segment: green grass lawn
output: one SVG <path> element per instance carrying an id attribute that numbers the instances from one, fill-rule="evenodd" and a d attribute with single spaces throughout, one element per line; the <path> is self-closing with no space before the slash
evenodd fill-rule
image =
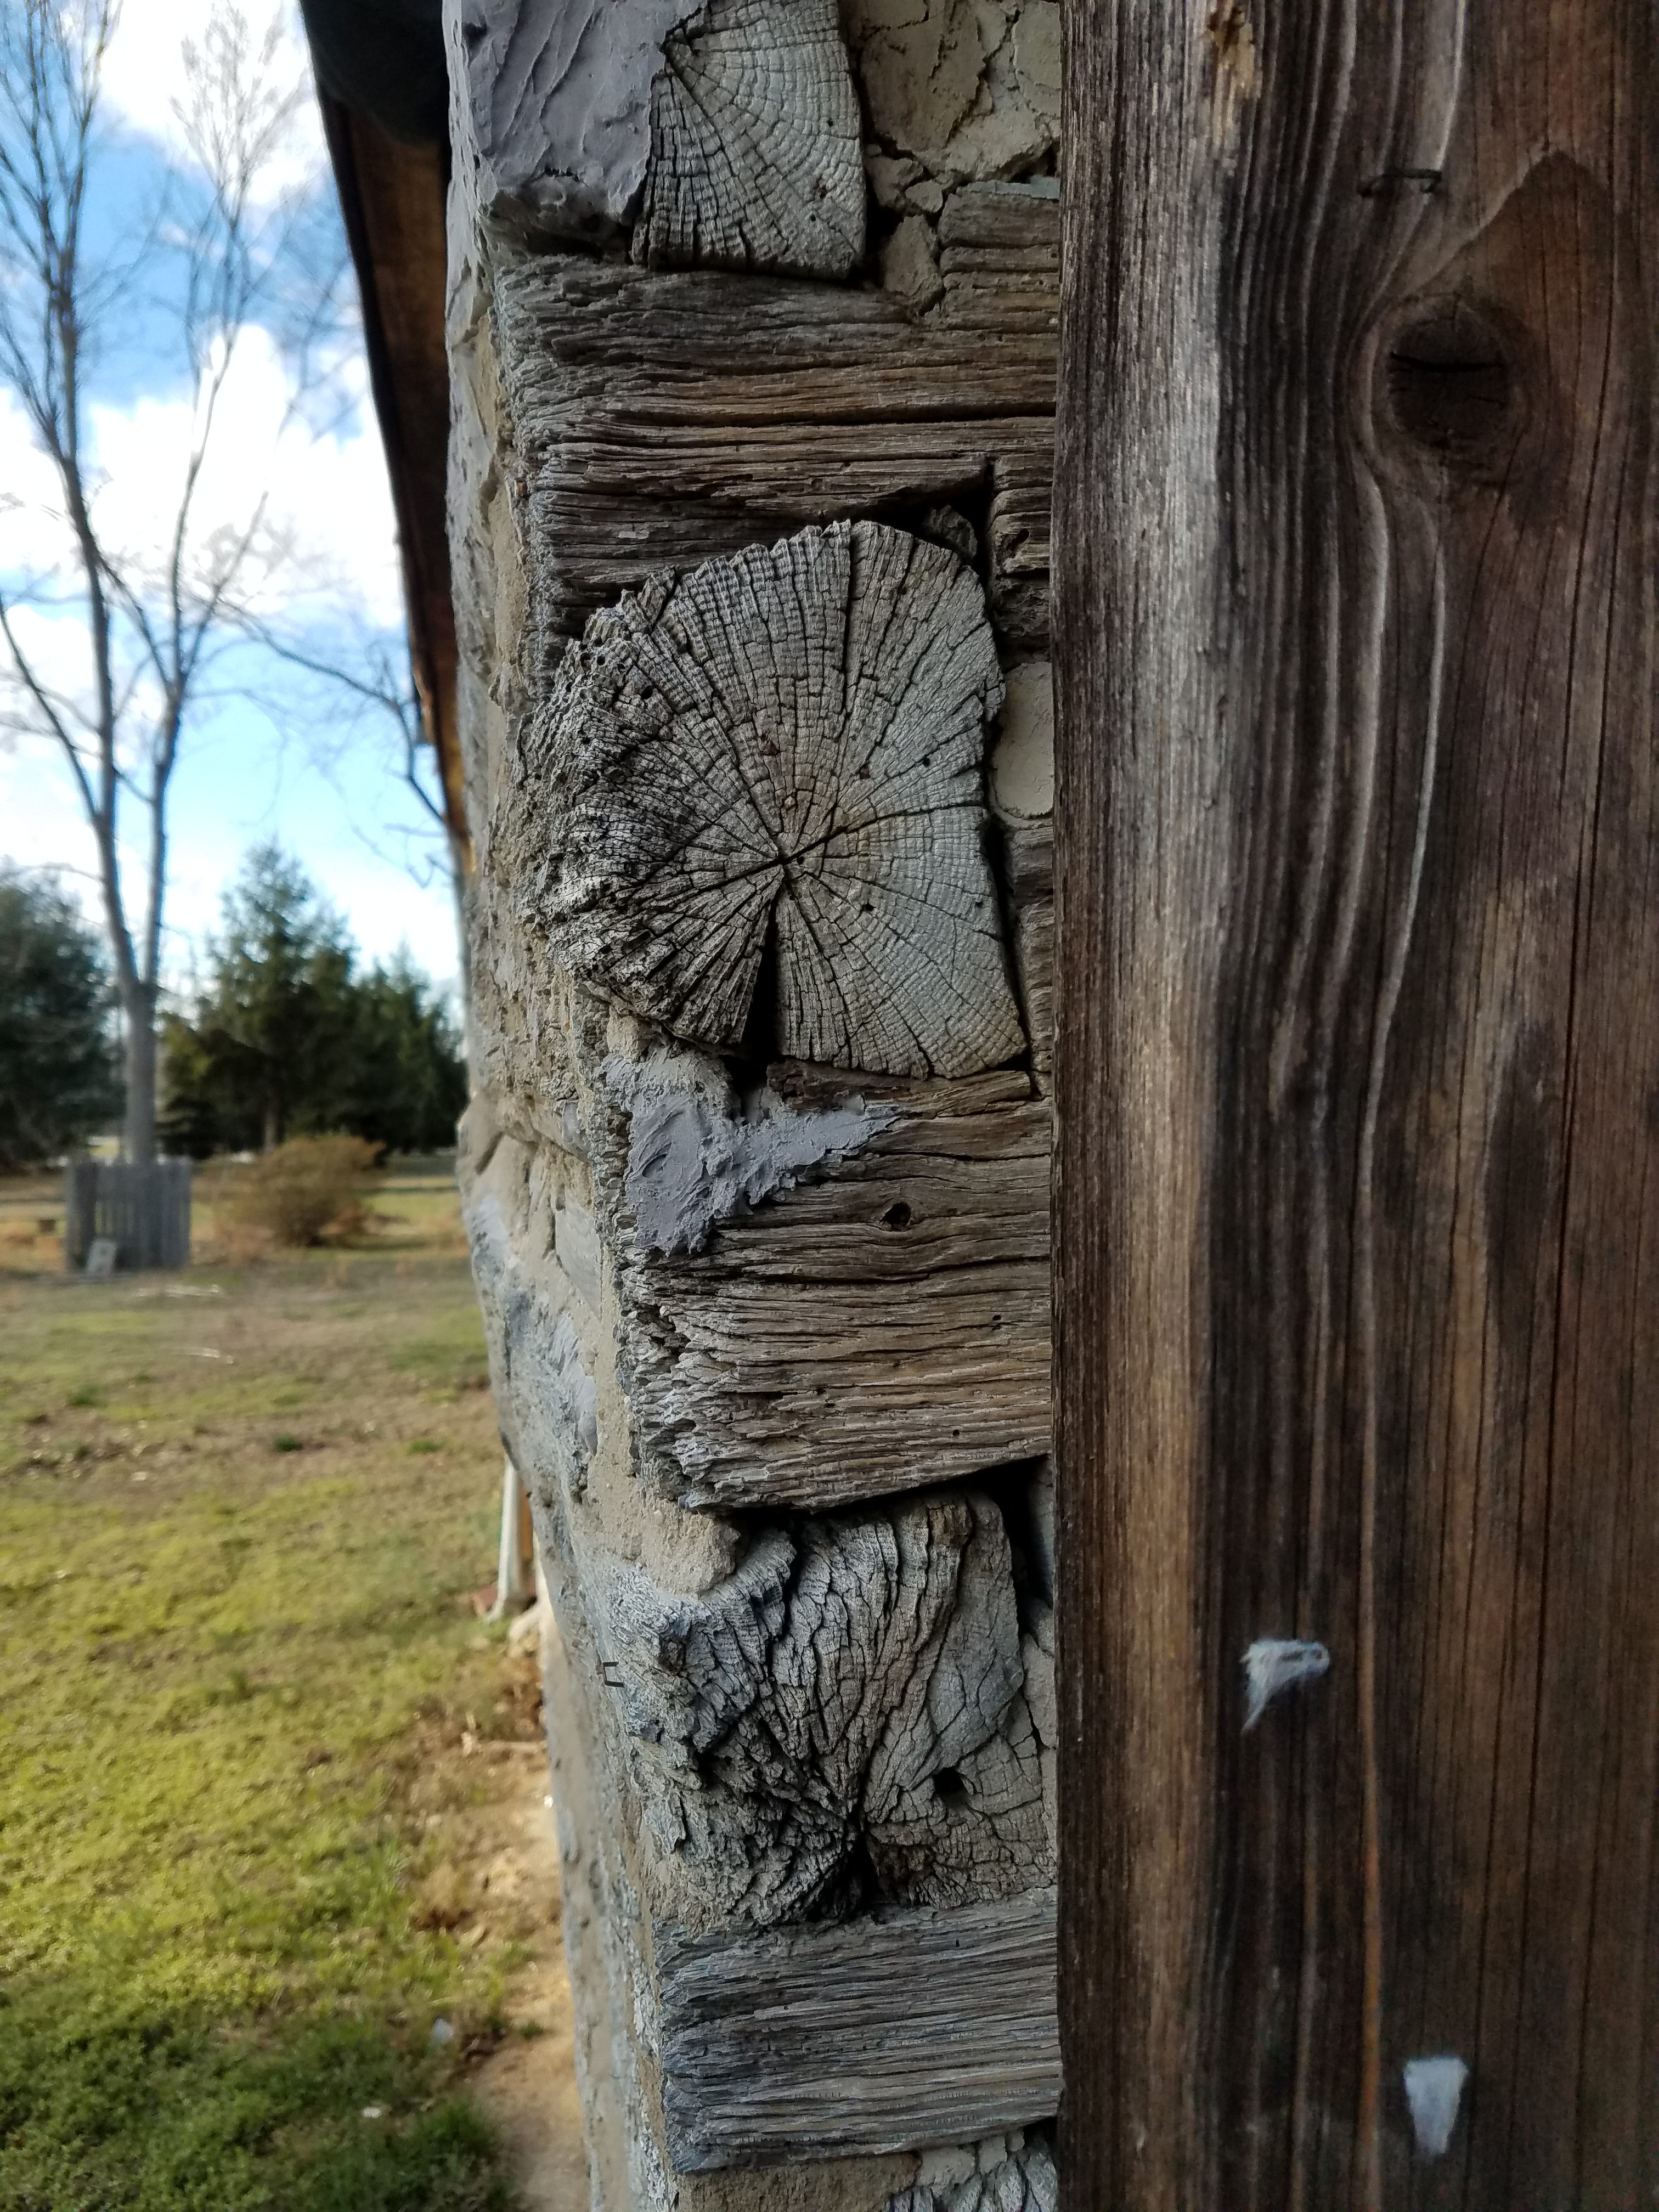
<path id="1" fill-rule="evenodd" d="M 420 1909 L 444 1814 L 489 1784 L 457 1752 L 461 1729 L 521 1734 L 523 1722 L 500 1702 L 500 1656 L 467 1600 L 493 1571 L 499 1460 L 476 1308 L 456 1232 L 453 1191 L 430 1176 L 392 1179 L 375 1203 L 394 1220 L 373 1248 L 94 1285 L 15 1271 L 0 1276 L 0 2208 L 15 2212 L 458 2212 L 507 2205 L 489 2139 L 464 2098 L 465 2062 L 504 2027 L 514 1957 L 510 1941 L 468 1944 Z"/>

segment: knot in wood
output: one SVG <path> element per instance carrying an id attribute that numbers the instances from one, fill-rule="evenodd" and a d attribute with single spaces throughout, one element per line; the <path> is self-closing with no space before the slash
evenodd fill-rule
<path id="1" fill-rule="evenodd" d="M 1388 414 L 1401 434 L 1443 467 L 1483 480 L 1501 475 L 1516 447 L 1525 413 L 1508 343 L 1493 319 L 1462 298 L 1419 302 L 1386 339 L 1381 362 Z"/>
<path id="2" fill-rule="evenodd" d="M 984 853 L 983 735 L 1003 690 L 978 580 L 953 554 L 885 526 L 839 524 L 651 582 L 595 617 L 563 662 L 526 744 L 523 781 L 495 827 L 495 853 L 526 931 L 547 930 L 557 955 L 592 984 L 674 1035 L 720 1052 L 756 1042 L 790 1059 L 886 1073 L 961 1076 L 1004 1063 L 1025 1042 L 1008 981 L 998 899 Z"/>

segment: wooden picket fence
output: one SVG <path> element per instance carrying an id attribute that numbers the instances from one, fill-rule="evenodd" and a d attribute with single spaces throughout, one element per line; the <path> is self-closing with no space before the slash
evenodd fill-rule
<path id="1" fill-rule="evenodd" d="M 190 1264 L 191 1164 L 188 1159 L 165 1158 L 146 1164 L 83 1159 L 70 1161 L 66 1174 L 64 1243 L 66 1267 L 72 1272 L 83 1272 L 97 1243 L 113 1246 L 112 1267 L 121 1271 L 182 1267 Z"/>

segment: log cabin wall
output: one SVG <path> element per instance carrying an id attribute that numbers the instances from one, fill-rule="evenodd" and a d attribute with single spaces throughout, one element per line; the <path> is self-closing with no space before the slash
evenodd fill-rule
<path id="1" fill-rule="evenodd" d="M 1053 2212 L 1047 2124 L 1056 2106 L 1048 1188 L 1051 725 L 1047 598 L 1057 286 L 1058 9 L 1048 0 L 451 0 L 450 503 L 468 819 L 475 1097 L 464 1127 L 463 1188 L 506 1438 L 527 1486 L 560 1635 L 548 1691 L 594 2206 L 602 2211 Z"/>

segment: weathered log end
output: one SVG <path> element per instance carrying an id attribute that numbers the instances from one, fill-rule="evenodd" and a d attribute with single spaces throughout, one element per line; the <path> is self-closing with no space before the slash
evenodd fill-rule
<path id="1" fill-rule="evenodd" d="M 835 0 L 709 0 L 699 20 L 667 40 L 652 100 L 652 159 L 632 246 L 634 259 L 654 266 L 714 266 L 839 279 L 852 274 L 864 258 L 866 198 L 858 101 L 837 24 Z"/>
<path id="2" fill-rule="evenodd" d="M 577 974 L 675 1036 L 719 1051 L 737 1052 L 757 1034 L 788 1058 L 894 1074 L 962 1076 L 1012 1060 L 1026 1044 L 1008 979 L 997 893 L 985 854 L 985 724 L 1001 702 L 1002 684 L 979 582 L 954 553 L 887 527 L 860 522 L 817 530 L 649 583 L 592 619 L 580 647 L 567 655 L 526 738 L 521 779 L 506 791 L 493 845 L 526 931 L 544 930 Z"/>
<path id="3" fill-rule="evenodd" d="M 718 266 L 841 280 L 864 258 L 866 199 L 858 98 L 830 0 L 449 0 L 446 12 L 458 146 L 467 166 L 466 197 L 500 232 L 533 244 L 601 246 L 631 236 L 634 258 L 653 266 Z"/>

